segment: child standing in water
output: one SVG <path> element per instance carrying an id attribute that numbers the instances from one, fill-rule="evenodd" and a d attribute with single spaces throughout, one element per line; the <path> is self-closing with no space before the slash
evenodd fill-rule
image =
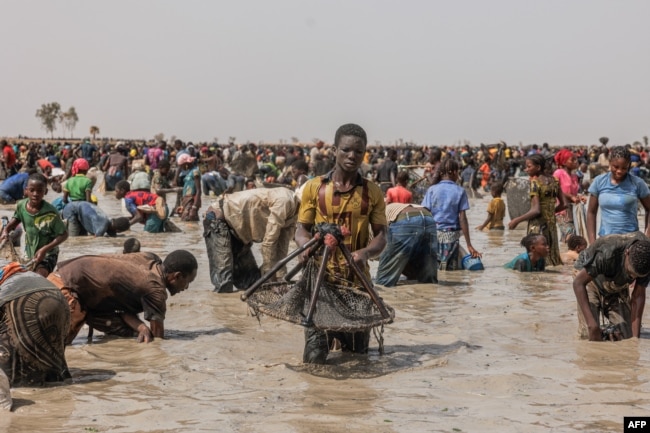
<path id="1" fill-rule="evenodd" d="M 491 187 L 491 194 L 493 198 L 489 204 L 487 210 L 488 215 L 485 221 L 480 225 L 475 228 L 478 230 L 482 230 L 487 227 L 490 230 L 504 230 L 504 225 L 503 220 L 505 216 L 506 206 L 501 196 L 503 192 L 503 184 L 500 182 L 496 182 Z"/>
<path id="2" fill-rule="evenodd" d="M 41 173 L 35 173 L 29 176 L 25 194 L 26 198 L 17 203 L 15 212 L 11 220 L 5 227 L 0 236 L 0 241 L 5 240 L 10 232 L 22 222 L 25 232 L 25 254 L 34 264 L 34 272 L 46 277 L 53 271 L 57 263 L 59 250 L 58 246 L 68 238 L 68 231 L 57 210 L 43 198 L 47 193 L 47 179 Z"/>
<path id="3" fill-rule="evenodd" d="M 545 263 L 552 266 L 563 264 L 560 255 L 555 214 L 566 208 L 566 198 L 560 189 L 559 184 L 556 178 L 544 174 L 545 160 L 541 154 L 528 155 L 525 161 L 525 170 L 530 178 L 530 191 L 531 207 L 528 212 L 510 221 L 509 229 L 515 229 L 520 222 L 528 221 L 527 233 L 543 234 L 551 251 Z M 559 204 L 556 204 L 559 198 Z"/>
<path id="4" fill-rule="evenodd" d="M 526 249 L 526 252 L 519 255 L 504 266 L 504 268 L 516 270 L 522 272 L 540 272 L 545 270 L 545 260 L 548 255 L 550 250 L 545 237 L 542 234 L 527 234 L 521 241 L 521 245 Z"/>
<path id="5" fill-rule="evenodd" d="M 471 243 L 466 212 L 469 208 L 469 202 L 465 189 L 456 183 L 459 175 L 459 164 L 455 160 L 446 159 L 440 163 L 439 172 L 442 180 L 437 184 L 430 187 L 427 191 L 421 205 L 430 211 L 437 225 L 438 255 L 441 270 L 455 270 L 462 269 L 460 262 L 460 240 L 461 234 L 465 239 L 468 251 L 473 258 L 481 257 L 480 253 L 474 249 Z"/>

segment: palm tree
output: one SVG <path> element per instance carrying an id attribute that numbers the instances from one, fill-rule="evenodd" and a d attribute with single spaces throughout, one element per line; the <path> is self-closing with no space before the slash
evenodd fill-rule
<path id="1" fill-rule="evenodd" d="M 100 130 L 98 126 L 91 126 L 89 131 L 93 138 L 93 140 L 95 140 L 95 136 L 100 133 Z"/>

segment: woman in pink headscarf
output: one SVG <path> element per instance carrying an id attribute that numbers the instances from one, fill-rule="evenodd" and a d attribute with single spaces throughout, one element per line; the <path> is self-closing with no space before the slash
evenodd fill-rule
<path id="1" fill-rule="evenodd" d="M 565 195 L 569 203 L 575 204 L 585 200 L 578 195 L 579 187 L 579 183 L 577 175 L 573 171 L 578 168 L 578 163 L 576 155 L 570 149 L 562 149 L 555 154 L 554 158 L 557 168 L 553 174 L 554 177 L 558 179 L 560 188 Z M 566 210 L 556 214 L 556 219 L 561 235 L 560 241 L 566 241 L 568 235 L 576 234 L 572 210 L 573 206 L 568 206 Z"/>

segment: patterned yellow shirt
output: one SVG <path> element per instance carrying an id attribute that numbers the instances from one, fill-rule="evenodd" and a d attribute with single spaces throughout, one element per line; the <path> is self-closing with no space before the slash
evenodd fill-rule
<path id="1" fill-rule="evenodd" d="M 304 187 L 298 219 L 298 223 L 313 225 L 321 223 L 332 223 L 346 227 L 350 230 L 351 234 L 345 237 L 343 242 L 352 251 L 366 247 L 370 241 L 371 224 L 386 225 L 385 204 L 382 190 L 374 183 L 364 179 L 358 174 L 355 187 L 348 192 L 342 193 L 335 191 L 334 184 L 331 180 L 332 172 L 325 175 L 308 181 Z M 328 264 L 328 271 L 334 276 L 349 281 L 355 281 L 352 269 L 348 266 L 342 253 L 338 249 Z M 366 272 L 369 277 L 369 272 L 366 266 Z"/>

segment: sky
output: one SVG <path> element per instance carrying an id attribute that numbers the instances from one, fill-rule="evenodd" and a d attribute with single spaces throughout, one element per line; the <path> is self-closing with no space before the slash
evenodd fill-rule
<path id="1" fill-rule="evenodd" d="M 630 143 L 650 134 L 650 0 L 438 0 L 421 1 L 347 0 L 172 1 L 0 0 L 0 136 L 47 136 L 34 114 L 41 104 L 58 101 L 65 111 L 73 105 L 80 117 L 73 136 L 87 136 L 91 125 L 99 126 L 100 136 L 141 139 L 161 133 L 191 141 L 229 140 L 275 143 L 295 137 L 304 143 L 316 138 L 331 142 L 339 125 L 356 122 L 366 130 L 370 143 L 392 144 L 400 139 L 421 144 L 446 145 L 468 140 L 473 144 L 503 141 L 508 143 L 591 144 L 606 135 L 612 144 Z"/>

